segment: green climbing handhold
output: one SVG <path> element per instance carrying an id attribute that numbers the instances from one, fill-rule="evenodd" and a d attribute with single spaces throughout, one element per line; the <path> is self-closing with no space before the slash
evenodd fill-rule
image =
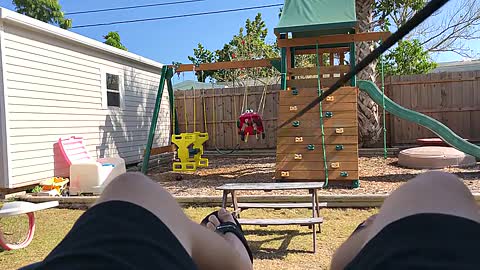
<path id="1" fill-rule="evenodd" d="M 335 149 L 338 151 L 340 151 L 344 149 L 344 146 L 342 145 L 336 145 Z"/>
<path id="2" fill-rule="evenodd" d="M 307 147 L 308 150 L 311 151 L 315 150 L 315 146 L 313 144 L 309 144 Z"/>
<path id="3" fill-rule="evenodd" d="M 341 172 L 340 175 L 342 177 L 348 177 L 348 172 Z"/>
<path id="4" fill-rule="evenodd" d="M 300 121 L 293 121 L 292 124 L 295 128 L 296 127 L 300 126 Z"/>
<path id="5" fill-rule="evenodd" d="M 325 115 L 325 117 L 329 118 L 333 117 L 333 112 L 326 112 Z"/>
<path id="6" fill-rule="evenodd" d="M 298 93 L 298 90 L 294 89 L 293 91 L 292 89 L 292 95 L 298 95 L 299 91 Z"/>
<path id="7" fill-rule="evenodd" d="M 352 188 L 359 188 L 360 186 L 359 180 L 354 180 L 352 183 Z"/>

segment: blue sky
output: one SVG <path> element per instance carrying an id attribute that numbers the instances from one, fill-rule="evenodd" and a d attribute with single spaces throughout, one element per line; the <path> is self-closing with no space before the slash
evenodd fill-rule
<path id="1" fill-rule="evenodd" d="M 119 31 L 123 44 L 132 52 L 160 62 L 169 64 L 173 61 L 188 63 L 187 56 L 193 54 L 193 50 L 200 41 L 209 49 L 214 50 L 220 48 L 236 34 L 247 18 L 254 18 L 257 12 L 261 12 L 269 30 L 268 41 L 273 42 L 275 38 L 272 32 L 278 21 L 278 7 L 265 9 L 177 19 L 86 28 L 72 29 L 76 33 L 98 40 L 102 40 L 102 36 L 111 31 Z M 71 15 L 74 25 L 80 25 L 104 22 L 166 16 L 245 7 L 282 3 L 284 0 L 207 0 L 203 2 L 135 9 L 111 12 Z M 168 2 L 174 1 L 172 0 L 62 0 L 60 2 L 65 12 L 71 12 L 95 9 Z M 434 59 L 439 62 L 461 60 L 461 57 L 451 54 L 442 54 Z M 14 8 L 10 0 L 0 0 L 0 6 L 12 9 Z M 480 41 L 476 41 L 469 44 L 480 51 Z M 448 5 L 452 6 L 460 0 L 452 0 Z"/>
<path id="2" fill-rule="evenodd" d="M 119 31 L 123 44 L 132 52 L 163 63 L 170 63 L 174 61 L 188 63 L 187 55 L 193 55 L 193 49 L 200 42 L 210 49 L 220 48 L 236 34 L 247 18 L 252 18 L 260 11 L 265 19 L 269 28 L 273 30 L 278 20 L 278 8 L 272 8 L 255 11 L 250 11 L 167 20 L 86 28 L 72 29 L 71 30 L 82 35 L 98 40 L 102 40 L 102 36 L 111 31 Z M 73 25 L 79 25 L 104 22 L 166 16 L 217 10 L 280 3 L 284 0 L 207 0 L 203 2 L 145 8 L 110 12 L 75 15 L 70 16 L 73 20 Z M 60 2 L 65 12 L 70 12 L 86 10 L 167 2 L 172 2 L 172 0 L 64 0 Z M 13 10 L 12 0 L 0 0 L 0 5 Z M 271 32 L 268 40 L 273 42 L 275 37 Z"/>

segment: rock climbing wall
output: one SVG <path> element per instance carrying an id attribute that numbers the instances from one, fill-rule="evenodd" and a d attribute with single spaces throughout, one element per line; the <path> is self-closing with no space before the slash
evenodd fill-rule
<path id="1" fill-rule="evenodd" d="M 358 89 L 354 87 L 342 87 L 322 102 L 322 108 L 318 105 L 295 121 L 277 131 L 277 156 L 276 177 L 277 181 L 325 181 L 327 173 L 331 185 L 336 181 L 358 183 L 358 137 L 357 100 Z M 318 96 L 317 79 L 290 79 L 287 83 L 287 91 L 280 91 L 278 122 L 282 123 L 299 111 Z M 323 114 L 323 121 L 324 143 L 322 143 L 322 129 L 321 110 Z M 333 80 L 321 85 L 327 88 Z M 326 158 L 324 160 L 324 149 Z"/>

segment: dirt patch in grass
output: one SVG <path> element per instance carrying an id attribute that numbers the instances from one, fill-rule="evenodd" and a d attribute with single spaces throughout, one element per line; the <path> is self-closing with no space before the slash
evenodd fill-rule
<path id="1" fill-rule="evenodd" d="M 220 196 L 221 192 L 215 190 L 215 187 L 219 186 L 225 183 L 238 182 L 242 183 L 253 182 L 274 182 L 275 161 L 275 157 L 247 157 L 243 158 L 239 157 L 214 157 L 210 159 L 209 168 L 201 169 L 194 173 L 183 174 L 179 174 L 171 172 L 165 172 L 165 169 L 152 171 L 149 175 L 161 184 L 174 195 L 183 196 Z M 386 159 L 372 157 L 374 158 L 359 158 L 360 188 L 354 189 L 343 187 L 329 187 L 319 192 L 322 194 L 388 194 L 400 185 L 419 174 L 428 171 L 423 170 L 403 168 L 397 165 L 397 158 L 390 158 Z M 455 174 L 462 179 L 472 192 L 480 192 L 480 162 L 476 166 L 467 168 L 447 168 L 442 170 Z M 293 191 L 276 191 L 267 194 L 275 195 L 290 194 L 305 194 L 301 191 L 297 192 Z M 241 194 L 266 194 L 262 192 L 244 192 Z"/>
<path id="2" fill-rule="evenodd" d="M 327 269 L 332 255 L 336 249 L 351 233 L 357 225 L 369 216 L 376 213 L 376 209 L 361 210 L 357 209 L 321 209 L 321 215 L 325 218 L 322 227 L 322 233 L 317 234 L 317 254 L 312 254 L 312 238 L 311 231 L 307 227 L 293 226 L 283 226 L 262 228 L 253 226 L 245 226 L 246 236 L 252 247 L 255 259 L 254 269 L 298 270 L 303 269 Z M 83 212 L 79 210 L 52 209 L 37 212 L 37 231 L 31 245 L 21 250 L 0 252 L 0 268 L 5 270 L 14 269 L 42 260 L 63 238 Z M 311 215 L 309 210 L 246 210 L 242 217 L 248 218 L 259 217 L 278 218 L 305 217 Z M 214 210 L 214 208 L 186 208 L 185 212 L 189 217 L 198 222 L 205 216 Z"/>

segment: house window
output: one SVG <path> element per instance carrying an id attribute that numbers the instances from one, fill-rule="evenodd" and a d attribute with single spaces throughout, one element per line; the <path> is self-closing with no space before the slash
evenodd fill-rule
<path id="1" fill-rule="evenodd" d="M 106 75 L 107 103 L 107 106 L 112 107 L 120 107 L 120 77 L 121 76 L 108 73 Z"/>

